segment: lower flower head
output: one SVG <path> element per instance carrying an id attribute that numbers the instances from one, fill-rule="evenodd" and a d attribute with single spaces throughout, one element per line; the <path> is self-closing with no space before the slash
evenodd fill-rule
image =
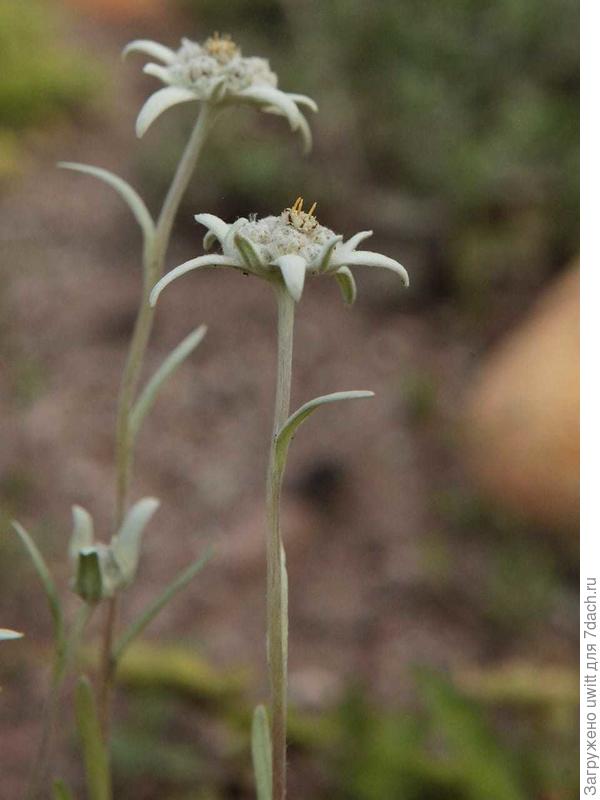
<path id="1" fill-rule="evenodd" d="M 231 225 L 211 214 L 199 214 L 194 218 L 208 229 L 204 239 L 204 250 L 210 250 L 217 242 L 223 253 L 204 255 L 186 262 L 165 275 L 154 288 L 151 295 L 151 304 L 155 304 L 161 291 L 176 278 L 196 268 L 226 266 L 273 281 L 283 281 L 292 297 L 298 302 L 302 294 L 306 274 L 333 274 L 339 284 L 345 301 L 351 305 L 356 297 L 356 285 L 349 267 L 360 265 L 390 269 L 400 276 L 406 287 L 410 281 L 406 270 L 397 261 L 381 254 L 356 249 L 362 241 L 372 235 L 372 231 L 362 231 L 344 242 L 342 237 L 319 223 L 314 215 L 316 203 L 305 213 L 302 198 L 298 198 L 295 203 L 277 216 L 241 218 Z"/>

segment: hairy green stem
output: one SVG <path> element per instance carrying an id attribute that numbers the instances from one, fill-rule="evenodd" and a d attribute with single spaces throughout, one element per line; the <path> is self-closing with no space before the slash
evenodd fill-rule
<path id="1" fill-rule="evenodd" d="M 276 437 L 289 415 L 292 369 L 294 313 L 294 301 L 282 282 L 276 285 L 278 310 L 278 335 L 277 378 L 274 420 L 267 479 L 267 617 L 268 657 L 271 697 L 272 789 L 272 800 L 284 800 L 286 793 L 286 747 L 287 701 L 287 582 L 284 551 L 280 525 L 280 512 L 281 490 L 283 474 L 277 462 L 276 449 Z"/>
<path id="2" fill-rule="evenodd" d="M 50 692 L 45 703 L 41 735 L 37 750 L 33 768 L 30 776 L 25 800 L 41 800 L 47 796 L 47 776 L 50 760 L 50 752 L 53 739 L 56 720 L 60 705 L 61 690 L 73 659 L 79 647 L 86 626 L 93 612 L 93 607 L 86 604 L 80 608 L 65 642 L 58 647 L 55 654 Z"/>
<path id="3" fill-rule="evenodd" d="M 175 216 L 193 173 L 201 149 L 214 119 L 214 113 L 207 104 L 203 104 L 163 204 L 152 240 L 144 244 L 144 271 L 142 295 L 121 384 L 118 402 L 116 433 L 116 530 L 121 523 L 126 511 L 132 470 L 134 445 L 130 421 L 131 413 L 154 319 L 154 309 L 150 306 L 149 297 L 152 288 L 163 274 L 166 254 L 172 231 Z M 108 600 L 102 642 L 99 683 L 99 717 L 105 740 L 109 739 L 112 691 L 114 682 L 115 663 L 112 654 L 118 619 L 118 596 Z"/>

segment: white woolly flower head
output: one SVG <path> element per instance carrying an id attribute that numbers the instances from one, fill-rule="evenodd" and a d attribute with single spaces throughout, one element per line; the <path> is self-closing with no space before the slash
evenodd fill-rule
<path id="1" fill-rule="evenodd" d="M 240 49 L 229 36 L 215 33 L 202 44 L 183 38 L 180 48 L 173 50 L 156 42 L 145 40 L 132 41 L 124 50 L 125 55 L 131 52 L 141 52 L 161 63 L 146 63 L 144 71 L 162 81 L 166 86 L 150 96 L 140 111 L 136 124 L 137 135 L 141 137 L 156 118 L 169 108 L 183 102 L 198 101 L 220 107 L 241 103 L 253 105 L 264 111 L 286 117 L 292 129 L 301 133 L 306 151 L 311 147 L 311 135 L 308 123 L 298 106 L 304 106 L 314 111 L 318 110 L 311 98 L 298 94 L 286 93 L 277 88 L 278 80 L 266 59 L 255 57 L 244 57 Z"/>
<path id="2" fill-rule="evenodd" d="M 404 285 L 409 286 L 409 277 L 403 266 L 393 259 L 378 253 L 356 249 L 362 241 L 372 235 L 372 231 L 362 231 L 344 242 L 342 237 L 318 222 L 315 215 L 316 203 L 307 211 L 303 211 L 303 200 L 299 197 L 291 207 L 287 208 L 278 216 L 241 218 L 230 225 L 212 214 L 199 214 L 194 218 L 208 229 L 204 239 L 204 250 L 210 250 L 217 242 L 223 254 L 204 255 L 186 262 L 165 275 L 155 286 L 151 295 L 151 304 L 155 304 L 161 291 L 175 279 L 197 268 L 226 266 L 273 281 L 282 281 L 296 302 L 301 298 L 306 275 L 331 274 L 338 280 L 345 302 L 352 305 L 356 296 L 356 285 L 349 267 L 362 265 L 390 269 L 400 276 Z"/>

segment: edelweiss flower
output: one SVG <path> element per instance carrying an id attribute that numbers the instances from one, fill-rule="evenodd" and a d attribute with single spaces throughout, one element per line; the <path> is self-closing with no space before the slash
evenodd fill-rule
<path id="1" fill-rule="evenodd" d="M 314 214 L 316 203 L 307 212 L 303 211 L 303 199 L 299 198 L 278 216 L 269 216 L 263 219 L 241 218 L 231 225 L 211 214 L 199 214 L 194 218 L 209 230 L 204 238 L 204 249 L 209 250 L 217 240 L 222 250 L 222 255 L 212 254 L 192 259 L 172 270 L 157 283 L 152 292 L 150 302 L 154 306 L 161 291 L 175 279 L 196 268 L 225 266 L 237 269 L 246 274 L 251 273 L 272 281 L 282 278 L 291 296 L 298 302 L 302 294 L 306 273 L 333 275 L 339 283 L 345 303 L 352 304 L 356 296 L 356 285 L 349 267 L 359 265 L 386 268 L 396 272 L 407 287 L 410 281 L 407 272 L 397 261 L 381 254 L 356 249 L 362 241 L 372 235 L 372 231 L 359 232 L 346 241 L 329 229 L 319 224 Z"/>
<path id="2" fill-rule="evenodd" d="M 124 55 L 133 52 L 141 52 L 161 62 L 161 64 L 151 63 L 145 65 L 144 72 L 160 79 L 168 87 L 159 90 L 150 96 L 140 111 L 136 124 L 136 133 L 140 138 L 156 118 L 170 107 L 183 102 L 198 101 L 221 107 L 241 103 L 255 105 L 261 110 L 286 117 L 292 129 L 301 132 L 306 150 L 311 147 L 311 135 L 308 122 L 297 106 L 303 105 L 316 112 L 317 107 L 313 100 L 303 95 L 284 92 L 277 88 L 277 76 L 270 68 L 268 60 L 255 57 L 243 57 L 239 48 L 228 36 L 221 36 L 216 33 L 201 44 L 183 38 L 180 48 L 175 51 L 161 44 L 147 40 L 135 40 L 124 49 Z"/>

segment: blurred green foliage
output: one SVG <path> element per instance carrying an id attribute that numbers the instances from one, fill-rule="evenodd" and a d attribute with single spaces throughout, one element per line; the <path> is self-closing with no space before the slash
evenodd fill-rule
<path id="1" fill-rule="evenodd" d="M 336 796 L 343 800 L 480 800 L 523 800 L 544 796 L 551 790 L 554 797 L 570 800 L 577 796 L 577 774 L 565 757 L 565 745 L 573 746 L 577 702 L 572 703 L 568 717 L 559 733 L 539 730 L 524 709 L 514 710 L 507 731 L 495 724 L 489 710 L 466 696 L 442 675 L 426 670 L 416 672 L 417 693 L 420 700 L 420 710 L 410 713 L 380 713 L 368 704 L 361 692 L 350 694 L 341 710 L 342 729 L 340 774 L 343 786 Z M 539 736 L 544 739 L 544 747 L 539 747 Z"/>
<path id="2" fill-rule="evenodd" d="M 479 312 L 484 311 L 495 287 L 514 281 L 535 285 L 577 250 L 578 200 L 578 9 L 570 0 L 432 0 L 426 4 L 416 0 L 309 0 L 299 3 L 288 0 L 228 0 L 178 0 L 191 18 L 190 34 L 202 38 L 214 29 L 230 31 L 246 51 L 268 54 L 284 88 L 313 95 L 322 109 L 314 122 L 316 151 L 305 161 L 274 125 L 239 114 L 231 127 L 223 124 L 206 180 L 199 184 L 198 200 L 223 205 L 223 193 L 235 195 L 221 212 L 246 213 L 248 200 L 252 209 L 263 213 L 287 204 L 300 190 L 319 199 L 322 212 L 333 222 L 340 217 L 339 199 L 360 191 L 365 212 L 381 208 L 382 197 L 400 196 L 429 207 L 437 225 L 438 264 L 451 288 Z M 387 225 L 398 238 L 419 236 L 408 213 L 388 202 L 388 220 L 377 220 L 378 231 Z M 241 133 L 246 147 L 230 148 Z M 271 127 L 274 135 L 265 142 L 264 133 Z M 346 203 L 345 213 L 352 216 L 352 203 Z"/>
<path id="3" fill-rule="evenodd" d="M 576 672 L 557 671 L 523 663 L 509 669 L 466 672 L 458 682 L 441 673 L 419 668 L 413 672 L 414 702 L 405 709 L 377 708 L 363 688 L 350 689 L 337 707 L 317 715 L 290 709 L 290 754 L 308 796 L 336 800 L 525 800 L 550 796 L 563 800 L 574 800 L 577 795 L 576 763 L 572 758 L 576 738 L 577 682 Z M 236 692 L 235 699 L 215 696 L 210 686 L 184 684 L 161 666 L 153 683 L 150 669 L 143 668 L 139 684 L 133 662 L 128 677 L 128 712 L 114 743 L 119 785 L 124 794 L 135 794 L 151 780 L 166 798 L 219 798 L 252 796 L 247 747 L 252 703 L 245 692 Z M 154 663 L 169 662 L 170 647 L 144 644 L 145 652 L 153 652 Z M 195 731 L 200 744 L 194 755 L 189 748 L 190 731 Z M 203 664 L 202 658 L 190 650 L 186 659 Z"/>
<path id="4" fill-rule="evenodd" d="M 24 129 L 39 125 L 64 113 L 75 109 L 88 99 L 98 80 L 97 69 L 88 57 L 69 52 L 59 40 L 57 32 L 58 8 L 40 0 L 21 2 L 14 0 L 0 0 L 0 115 L 0 173 L 8 171 L 18 158 L 19 150 L 17 134 Z"/>

